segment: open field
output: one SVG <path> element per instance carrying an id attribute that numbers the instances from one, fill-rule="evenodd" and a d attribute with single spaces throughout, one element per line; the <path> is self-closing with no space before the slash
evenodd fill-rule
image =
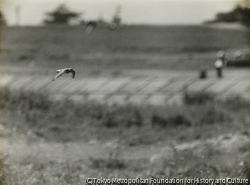
<path id="1" fill-rule="evenodd" d="M 213 68 L 213 64 L 216 58 L 216 53 L 221 50 L 244 48 L 249 47 L 249 33 L 247 29 L 240 30 L 220 29 L 203 26 L 155 26 L 125 26 L 113 31 L 102 27 L 96 29 L 90 34 L 85 34 L 85 27 L 26 27 L 22 28 L 14 27 L 10 27 L 2 28 L 1 37 L 1 60 L 2 72 L 12 71 L 17 72 L 22 72 L 14 67 L 22 68 L 27 73 L 35 72 L 44 74 L 53 73 L 56 69 L 67 66 L 77 69 L 78 74 L 86 76 L 107 75 L 115 76 L 124 75 L 123 70 L 138 69 L 189 70 L 199 70 L 202 65 L 208 68 Z"/>

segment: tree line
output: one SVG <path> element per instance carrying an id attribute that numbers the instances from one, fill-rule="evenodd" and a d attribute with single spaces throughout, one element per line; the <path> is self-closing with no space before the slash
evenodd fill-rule
<path id="1" fill-rule="evenodd" d="M 238 22 L 244 25 L 250 26 L 250 1 L 248 0 L 247 1 L 243 1 L 237 5 L 236 6 L 233 10 L 223 13 L 224 12 L 217 13 L 214 20 L 208 21 L 207 21 L 208 23 L 219 22 L 224 22 L 231 23 Z"/>
<path id="2" fill-rule="evenodd" d="M 103 24 L 110 24 L 101 19 L 99 20 L 90 20 L 86 22 L 82 19 L 81 18 L 80 19 L 81 13 L 70 10 L 65 4 L 60 4 L 56 9 L 50 12 L 46 12 L 45 15 L 45 19 L 43 20 L 43 24 L 46 25 L 71 25 L 71 23 L 72 23 L 80 25 L 86 24 L 88 25 L 89 23 L 92 24 L 97 22 Z M 121 7 L 119 6 L 117 6 L 116 11 L 113 17 L 112 16 L 111 24 L 119 25 L 121 22 L 120 11 Z M 2 12 L 0 10 L 0 21 L 2 26 L 7 24 L 6 20 Z"/>
<path id="3" fill-rule="evenodd" d="M 209 21 L 205 21 L 208 23 L 219 22 L 225 22 L 229 23 L 238 22 L 248 26 L 250 26 L 250 0 L 243 0 L 237 4 L 234 8 L 233 10 L 226 12 L 221 12 L 217 13 L 214 19 Z M 81 13 L 69 10 L 69 9 L 65 4 L 61 4 L 54 10 L 45 14 L 46 18 L 44 19 L 43 24 L 48 25 L 62 24 L 66 25 L 70 25 L 71 22 L 74 22 L 80 25 L 84 24 L 85 22 L 84 20 L 80 20 L 80 17 Z M 121 22 L 120 11 L 121 7 L 117 5 L 117 8 L 110 25 L 115 26 L 119 25 Z M 7 25 L 6 19 L 5 18 L 2 12 L 0 12 L 0 24 L 3 25 Z M 104 24 L 109 24 L 102 20 L 98 20 Z"/>
<path id="4" fill-rule="evenodd" d="M 64 4 L 62 4 L 58 6 L 54 11 L 46 13 L 46 19 L 42 22 L 46 25 L 59 24 L 70 25 L 71 22 L 75 22 L 76 24 L 81 25 L 85 24 L 85 21 L 80 19 L 80 17 L 81 13 L 72 11 Z M 121 7 L 119 6 L 117 6 L 116 11 L 111 21 L 111 24 L 106 22 L 102 20 L 91 20 L 86 22 L 86 25 L 89 26 L 95 27 L 98 21 L 98 24 L 106 24 L 112 26 L 111 29 L 116 27 L 117 26 L 121 23 L 120 11 Z"/>

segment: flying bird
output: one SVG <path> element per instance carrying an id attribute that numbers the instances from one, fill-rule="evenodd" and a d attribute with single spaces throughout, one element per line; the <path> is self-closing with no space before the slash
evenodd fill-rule
<path id="1" fill-rule="evenodd" d="M 71 68 L 65 68 L 63 69 L 56 70 L 57 72 L 56 76 L 54 77 L 52 81 L 53 81 L 64 74 L 64 73 L 68 73 L 66 74 L 71 73 L 71 76 L 74 80 L 75 75 L 75 71 Z"/>

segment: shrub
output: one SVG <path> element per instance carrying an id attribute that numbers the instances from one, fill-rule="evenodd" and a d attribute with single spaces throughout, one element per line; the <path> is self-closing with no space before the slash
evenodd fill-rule
<path id="1" fill-rule="evenodd" d="M 171 116 L 168 118 L 169 122 L 170 122 L 175 125 L 180 126 L 182 125 L 187 126 L 191 126 L 192 124 L 189 119 L 185 116 L 180 114 L 176 114 L 178 115 Z"/>
<path id="2" fill-rule="evenodd" d="M 165 118 L 162 117 L 154 114 L 153 115 L 151 119 L 151 123 L 152 127 L 161 127 L 163 128 L 169 126 L 191 126 L 192 124 L 190 120 L 185 116 L 181 114 L 176 113 L 178 114 L 174 115 L 172 115 Z"/>
<path id="3" fill-rule="evenodd" d="M 230 112 L 224 110 L 217 106 L 213 104 L 209 104 L 209 103 L 207 104 L 198 106 L 193 109 L 194 112 L 192 113 L 194 118 L 200 124 L 210 124 L 226 122 L 226 121 L 231 120 L 231 117 Z"/>
<path id="4" fill-rule="evenodd" d="M 136 126 L 139 127 L 143 125 L 143 119 L 141 115 L 141 112 L 138 107 L 130 105 L 122 105 L 118 106 L 116 105 L 110 106 L 106 105 L 106 109 L 105 107 L 102 111 L 102 117 L 100 120 L 104 126 L 109 127 L 115 127 L 119 126 L 126 127 Z"/>
<path id="5" fill-rule="evenodd" d="M 109 153 L 109 157 L 105 159 L 106 158 L 99 158 L 89 157 L 90 165 L 93 168 L 102 168 L 106 169 L 104 168 L 111 169 L 124 169 L 126 166 L 125 161 L 123 160 L 118 159 L 117 154 L 117 152 L 115 151 L 113 151 Z"/>
<path id="6" fill-rule="evenodd" d="M 223 107 L 225 107 L 230 110 L 235 111 L 241 110 L 244 109 L 249 109 L 250 107 L 250 102 L 243 98 L 237 95 L 233 95 L 229 97 L 228 97 L 223 100 L 220 101 L 220 103 L 221 103 Z"/>
<path id="7" fill-rule="evenodd" d="M 207 92 L 185 92 L 183 96 L 183 102 L 187 105 L 192 105 L 196 104 L 198 105 L 203 104 L 209 102 L 213 102 L 215 99 L 215 94 Z"/>
<path id="8" fill-rule="evenodd" d="M 128 127 L 135 126 L 141 127 L 143 124 L 143 119 L 140 112 L 138 111 L 140 110 L 135 109 L 137 110 L 132 111 L 131 113 L 127 118 L 127 122 L 126 126 Z"/>
<path id="9" fill-rule="evenodd" d="M 154 114 L 151 119 L 151 125 L 153 128 L 156 127 L 166 127 L 168 124 L 169 126 L 169 124 L 168 120 L 160 116 Z"/>

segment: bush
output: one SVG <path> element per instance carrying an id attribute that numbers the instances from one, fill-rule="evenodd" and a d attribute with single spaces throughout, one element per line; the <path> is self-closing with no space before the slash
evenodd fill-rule
<path id="1" fill-rule="evenodd" d="M 151 119 L 151 125 L 153 128 L 156 127 L 166 127 L 168 124 L 169 126 L 169 124 L 168 120 L 160 116 L 154 114 Z"/>
<path id="2" fill-rule="evenodd" d="M 197 124 L 198 123 L 199 125 L 206 124 L 210 124 L 221 123 L 226 122 L 231 120 L 231 116 L 230 112 L 216 105 L 210 103 L 206 103 L 208 104 L 196 106 L 194 107 L 190 107 L 190 113 Z"/>
<path id="3" fill-rule="evenodd" d="M 194 104 L 198 105 L 203 104 L 209 102 L 213 102 L 215 99 L 215 94 L 207 92 L 185 92 L 183 96 L 183 100 L 184 104 L 189 105 L 196 105 Z"/>
<path id="4" fill-rule="evenodd" d="M 178 114 L 166 117 L 166 118 L 161 117 L 163 116 L 159 116 L 155 114 L 154 113 L 151 119 L 151 126 L 154 127 L 161 127 L 163 128 L 169 126 L 191 126 L 192 124 L 190 120 L 185 116 L 181 114 Z"/>
<path id="5" fill-rule="evenodd" d="M 108 128 L 120 126 L 125 127 L 129 127 L 134 126 L 141 127 L 143 124 L 143 119 L 141 115 L 141 112 L 138 107 L 130 105 L 123 105 L 118 106 L 116 105 L 112 105 L 110 106 L 106 105 L 101 114 L 102 115 L 100 120 L 104 126 L 108 127 Z"/>
<path id="6" fill-rule="evenodd" d="M 124 160 L 118 159 L 117 152 L 118 151 L 113 151 L 109 153 L 109 157 L 107 158 L 99 158 L 89 157 L 90 165 L 93 168 L 95 168 L 100 169 L 98 168 L 107 169 L 124 169 L 126 166 L 126 164 Z"/>
<path id="7" fill-rule="evenodd" d="M 225 99 L 220 101 L 223 107 L 225 107 L 230 110 L 235 111 L 236 111 L 244 109 L 248 109 L 249 111 L 250 106 L 250 102 L 243 98 L 237 95 L 233 95 L 233 96 L 228 97 Z"/>

